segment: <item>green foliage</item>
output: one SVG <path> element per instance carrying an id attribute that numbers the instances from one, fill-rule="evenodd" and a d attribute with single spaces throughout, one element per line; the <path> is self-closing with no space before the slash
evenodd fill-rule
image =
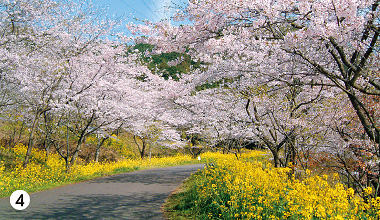
<path id="1" fill-rule="evenodd" d="M 196 87 L 197 92 L 198 91 L 202 91 L 203 90 L 217 88 L 221 86 L 225 87 L 223 88 L 228 88 L 227 84 L 230 83 L 234 82 L 235 79 L 228 78 L 224 78 L 217 81 L 211 82 L 207 82 L 201 85 Z"/>
<path id="2" fill-rule="evenodd" d="M 154 45 L 146 44 L 144 44 L 140 43 L 142 44 L 137 44 L 133 46 L 133 49 L 136 50 L 136 49 L 140 51 L 141 52 L 149 51 L 151 52 L 154 47 Z"/>
<path id="3" fill-rule="evenodd" d="M 175 80 L 179 80 L 180 76 L 188 73 L 193 69 L 201 68 L 202 63 L 193 61 L 189 55 L 183 53 L 173 52 L 147 56 L 146 57 L 145 52 L 152 52 L 154 45 L 144 44 L 137 44 L 128 52 L 131 52 L 135 50 L 139 50 L 143 55 L 142 60 L 153 73 L 159 74 L 166 79 L 171 78 Z M 182 59 L 177 65 L 171 66 L 167 63 L 178 59 Z"/>
<path id="4" fill-rule="evenodd" d="M 188 74 L 191 70 L 196 69 L 204 68 L 206 63 L 193 61 L 189 55 L 185 53 L 172 52 L 146 56 L 146 52 L 152 52 L 155 46 L 148 44 L 144 44 L 140 43 L 133 46 L 127 53 L 131 53 L 137 49 L 142 55 L 142 60 L 153 73 L 160 74 L 163 78 L 167 79 L 171 78 L 175 80 L 179 80 L 182 74 Z M 210 82 L 206 82 L 201 85 L 196 87 L 196 90 L 199 91 L 208 89 L 217 88 L 221 86 L 227 87 L 226 85 L 235 81 L 237 79 L 224 78 L 217 81 Z M 169 65 L 169 62 L 177 60 L 178 59 L 182 60 L 178 64 L 173 66 Z M 141 80 L 145 80 L 142 77 Z"/>

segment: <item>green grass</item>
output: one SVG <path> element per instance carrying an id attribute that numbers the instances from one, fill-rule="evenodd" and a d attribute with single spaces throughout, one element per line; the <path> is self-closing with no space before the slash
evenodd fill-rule
<path id="1" fill-rule="evenodd" d="M 197 206 L 196 202 L 198 193 L 196 191 L 196 186 L 199 180 L 199 176 L 202 171 L 198 171 L 198 172 L 194 174 L 185 181 L 178 190 L 172 193 L 164 205 L 163 209 L 166 218 L 174 220 L 185 220 L 198 219 L 202 219 L 200 215 L 196 211 L 196 206 Z"/>
<path id="2" fill-rule="evenodd" d="M 129 172 L 135 171 L 140 169 L 140 168 L 136 166 L 136 167 L 131 168 L 125 167 L 116 168 L 113 172 L 113 174 L 117 174 Z"/>

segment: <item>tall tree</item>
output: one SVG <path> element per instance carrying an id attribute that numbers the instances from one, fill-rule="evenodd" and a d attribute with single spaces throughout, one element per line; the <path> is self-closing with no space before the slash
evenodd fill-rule
<path id="1" fill-rule="evenodd" d="M 187 8 L 178 14 L 177 19 L 190 19 L 189 25 L 173 26 L 166 21 L 147 25 L 142 33 L 151 37 L 138 38 L 138 42 L 146 42 L 157 45 L 157 51 L 174 51 L 183 52 L 189 50 L 192 56 L 212 65 L 202 76 L 203 80 L 215 81 L 225 78 L 238 78 L 248 86 L 276 82 L 281 87 L 290 86 L 295 79 L 302 85 L 307 85 L 308 97 L 317 97 L 319 92 L 315 87 L 321 87 L 323 93 L 338 96 L 343 92 L 346 96 L 345 100 L 352 106 L 341 110 L 348 113 L 352 107 L 355 111 L 356 119 L 360 124 L 365 137 L 355 133 L 340 132 L 341 136 L 354 154 L 363 161 L 364 166 L 345 169 L 351 174 L 358 169 L 378 188 L 379 164 L 375 159 L 380 157 L 379 153 L 380 135 L 379 106 L 380 86 L 378 66 L 379 54 L 379 0 L 336 0 L 310 1 L 306 0 L 256 1 L 200 0 L 190 0 Z M 371 155 L 371 159 L 355 152 L 364 151 Z M 342 120 L 337 130 L 344 131 L 344 124 Z M 136 26 L 129 26 L 135 33 L 140 29 Z M 356 141 L 363 141 L 363 138 L 369 141 L 358 145 Z M 355 150 L 355 145 L 361 148 Z"/>

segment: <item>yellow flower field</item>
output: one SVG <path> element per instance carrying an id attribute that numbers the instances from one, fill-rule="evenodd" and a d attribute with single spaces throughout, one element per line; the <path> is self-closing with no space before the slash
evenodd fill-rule
<path id="1" fill-rule="evenodd" d="M 265 159 L 266 152 L 260 151 L 250 151 L 242 154 L 237 154 L 239 161 L 234 154 L 225 154 L 208 152 L 200 155 L 201 161 L 208 164 L 207 168 L 193 175 L 196 182 L 191 190 L 187 192 L 191 196 L 192 210 L 201 219 L 331 219 L 377 219 L 380 214 L 380 198 L 372 198 L 367 203 L 361 198 L 355 195 L 352 189 L 347 189 L 339 182 L 337 177 L 313 176 L 308 172 L 302 181 L 295 179 L 290 173 L 290 168 L 275 168 Z M 172 157 L 155 158 L 142 160 L 138 159 L 126 159 L 118 162 L 100 163 L 91 163 L 83 165 L 76 164 L 70 173 L 65 173 L 65 162 L 56 154 L 50 154 L 48 161 L 44 152 L 34 149 L 30 163 L 27 169 L 22 169 L 21 161 L 26 151 L 26 146 L 19 144 L 13 148 L 13 152 L 20 160 L 12 171 L 6 171 L 4 164 L 0 163 L 0 197 L 8 196 L 15 190 L 22 189 L 28 192 L 32 192 L 49 188 L 56 186 L 89 179 L 101 176 L 141 169 L 195 163 L 199 162 L 189 156 L 179 155 Z M 368 187 L 365 191 L 370 194 L 372 189 Z"/>
<path id="2" fill-rule="evenodd" d="M 191 195 L 194 200 L 192 210 L 201 219 L 305 219 L 379 219 L 380 213 L 380 198 L 372 199 L 367 203 L 361 198 L 355 195 L 351 188 L 345 189 L 343 185 L 337 181 L 337 177 L 317 176 L 311 176 L 309 172 L 303 181 L 299 181 L 292 176 L 289 168 L 275 168 L 268 164 L 264 164 L 260 162 L 245 162 L 241 160 L 232 159 L 225 155 L 221 155 L 219 159 L 215 161 L 206 169 L 192 176 L 195 182 L 192 186 L 186 193 Z M 366 189 L 371 192 L 371 187 Z M 336 183 L 332 185 L 328 183 Z"/>
<path id="3" fill-rule="evenodd" d="M 45 161 L 46 157 L 45 152 L 33 149 L 32 153 L 32 157 L 28 166 L 25 170 L 22 167 L 22 160 L 28 147 L 20 144 L 12 148 L 13 153 L 21 160 L 15 164 L 19 164 L 10 171 L 4 171 L 5 169 L 4 164 L 0 162 L 0 197 L 10 196 L 13 191 L 21 189 L 28 192 L 32 192 L 56 186 L 78 181 L 85 180 L 101 176 L 130 171 L 134 170 L 151 168 L 155 167 L 172 166 L 198 162 L 189 156 L 179 155 L 171 157 L 164 157 L 147 159 L 143 160 L 139 159 L 126 159 L 118 162 L 100 163 L 91 163 L 83 165 L 74 165 L 70 173 L 65 173 L 65 161 L 56 154 L 50 154 L 49 159 Z"/>

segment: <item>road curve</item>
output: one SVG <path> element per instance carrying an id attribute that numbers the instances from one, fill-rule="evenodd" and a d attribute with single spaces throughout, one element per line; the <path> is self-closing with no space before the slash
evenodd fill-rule
<path id="1" fill-rule="evenodd" d="M 188 177 L 199 169 L 203 169 L 203 165 L 199 164 L 195 165 L 191 165 L 136 171 L 97 179 L 44 191 L 30 194 L 30 205 L 25 210 L 19 211 L 12 208 L 9 202 L 9 197 L 0 199 L 0 219 L 96 219 L 163 219 L 161 207 L 167 197 Z"/>

